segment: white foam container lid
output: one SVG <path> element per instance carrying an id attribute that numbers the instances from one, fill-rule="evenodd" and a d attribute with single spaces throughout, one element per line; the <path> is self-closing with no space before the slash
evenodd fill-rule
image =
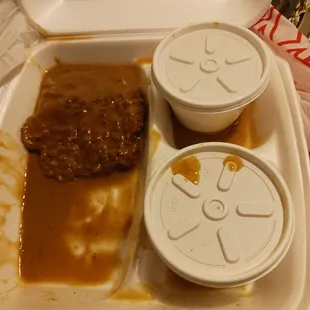
<path id="1" fill-rule="evenodd" d="M 181 276 L 188 280 L 201 285 L 216 287 L 225 287 L 242 285 L 258 279 L 265 275 L 277 266 L 287 252 L 292 240 L 294 231 L 294 208 L 289 191 L 284 181 L 279 173 L 263 160 L 247 149 L 224 143 L 207 143 L 193 146 L 183 149 L 163 163 L 157 170 L 149 184 L 145 201 L 144 210 L 146 227 L 153 245 L 168 266 Z M 201 174 L 200 181 L 197 185 L 193 183 L 181 174 L 174 175 L 171 167 L 182 160 L 186 161 L 187 169 L 193 169 L 190 164 L 198 160 L 201 166 L 199 171 L 191 171 Z"/>
<path id="2" fill-rule="evenodd" d="M 270 53 L 265 44 L 253 33 L 245 28 L 223 23 L 202 23 L 177 30 L 163 40 L 156 50 L 153 62 L 153 80 L 159 90 L 167 100 L 171 99 L 176 104 L 207 112 L 219 111 L 241 107 L 255 100 L 265 89 L 270 79 L 271 68 L 271 60 Z"/>
<path id="3" fill-rule="evenodd" d="M 129 34 L 135 32 L 149 32 L 169 30 L 192 23 L 196 23 L 210 21 L 215 21 L 228 22 L 249 27 L 256 22 L 263 16 L 272 0 L 159 0 L 74 0 L 17 0 L 20 6 L 26 14 L 31 24 L 37 29 L 45 35 L 82 34 L 91 34 L 114 33 Z"/>

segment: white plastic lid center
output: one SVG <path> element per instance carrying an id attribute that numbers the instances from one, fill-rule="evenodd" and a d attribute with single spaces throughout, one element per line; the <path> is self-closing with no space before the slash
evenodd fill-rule
<path id="1" fill-rule="evenodd" d="M 258 84 L 261 78 L 263 70 L 263 66 L 261 58 L 258 52 L 249 41 L 234 33 L 219 29 L 208 29 L 197 31 L 177 38 L 166 50 L 163 56 L 166 60 L 166 71 L 169 82 L 176 90 L 189 98 L 199 100 L 203 100 L 211 104 L 218 102 L 228 101 L 245 93 Z"/>

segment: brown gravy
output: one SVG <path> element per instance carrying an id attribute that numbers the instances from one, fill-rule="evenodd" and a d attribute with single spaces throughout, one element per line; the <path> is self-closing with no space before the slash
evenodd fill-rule
<path id="1" fill-rule="evenodd" d="M 197 157 L 193 156 L 189 156 L 174 163 L 171 167 L 171 168 L 173 175 L 179 174 L 183 176 L 188 180 L 191 182 L 196 185 L 199 184 L 200 180 L 200 174 L 201 164 Z"/>
<path id="2" fill-rule="evenodd" d="M 224 167 L 227 163 L 230 171 L 235 171 L 237 172 L 241 170 L 244 166 L 242 159 L 239 157 L 235 156 L 231 155 L 233 156 L 227 156 L 223 161 L 223 165 Z"/>
<path id="3" fill-rule="evenodd" d="M 111 280 L 120 264 L 120 250 L 130 228 L 137 196 L 138 180 L 141 173 L 140 164 L 132 169 L 125 172 L 115 172 L 110 175 L 90 178 L 79 178 L 69 182 L 60 182 L 52 178 L 46 177 L 39 163 L 39 158 L 37 154 L 30 153 L 24 187 L 19 267 L 21 279 L 29 283 L 60 283 L 82 285 L 92 285 L 101 284 Z M 57 88 L 61 87 L 63 96 L 69 98 L 79 95 L 88 100 L 95 100 L 99 97 L 111 96 L 123 91 L 129 90 L 140 84 L 135 67 L 131 70 L 123 70 L 121 66 L 67 65 L 60 64 L 51 69 L 44 77 L 38 101 L 39 105 L 37 109 L 42 109 L 40 101 L 46 89 L 50 89 L 51 85 L 44 88 L 45 83 L 52 83 Z"/>
<path id="4" fill-rule="evenodd" d="M 140 65 L 152 64 L 153 60 L 153 58 L 151 57 L 141 57 L 136 59 L 136 63 Z"/>
<path id="5" fill-rule="evenodd" d="M 150 301 L 154 299 L 155 298 L 150 288 L 146 286 L 141 285 L 140 287 L 134 288 L 126 288 L 119 291 L 115 294 L 112 298 L 116 300 L 133 301 L 142 301 L 140 302 L 146 301 Z"/>
<path id="6" fill-rule="evenodd" d="M 20 255 L 20 267 L 21 277 L 28 282 L 54 282 L 80 284 L 84 283 L 91 284 L 99 284 L 111 279 L 119 262 L 118 257 L 120 242 L 126 235 L 130 227 L 135 198 L 135 193 L 137 182 L 137 169 L 122 173 L 118 173 L 106 178 L 78 179 L 68 183 L 64 183 L 45 177 L 39 166 L 37 156 L 30 153 L 24 194 L 21 234 L 22 239 Z"/>
<path id="7" fill-rule="evenodd" d="M 152 129 L 151 134 L 152 149 L 151 150 L 150 158 L 153 158 L 157 151 L 159 144 L 161 140 L 161 136 L 159 132 L 155 129 Z"/>

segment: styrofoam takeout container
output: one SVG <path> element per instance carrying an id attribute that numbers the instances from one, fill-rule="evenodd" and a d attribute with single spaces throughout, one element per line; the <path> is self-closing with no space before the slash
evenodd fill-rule
<path id="1" fill-rule="evenodd" d="M 13 196 L 1 185 L 0 224 L 0 309 L 21 310 L 58 310 L 77 309 L 81 310 L 122 309 L 199 309 L 234 310 L 241 309 L 262 310 L 309 310 L 310 270 L 309 266 L 310 256 L 309 208 L 310 200 L 307 194 L 310 184 L 308 155 L 303 133 L 298 101 L 289 67 L 285 62 L 277 58 L 271 69 L 271 80 L 266 89 L 251 107 L 251 122 L 260 138 L 260 143 L 251 150 L 266 160 L 279 171 L 289 188 L 295 210 L 296 226 L 292 244 L 285 258 L 274 271 L 252 284 L 232 289 L 210 289 L 194 285 L 178 277 L 169 269 L 149 243 L 145 233 L 133 230 L 124 244 L 128 250 L 117 281 L 97 287 L 79 287 L 60 285 L 27 285 L 20 282 L 18 275 L 18 235 L 21 211 L 21 196 Z M 47 1 L 20 0 L 34 25 L 45 28 L 50 34 L 77 33 L 104 33 L 102 37 L 72 38 L 44 41 L 29 50 L 29 58 L 21 73 L 11 84 L 0 106 L 1 166 L 0 177 L 4 185 L 20 184 L 24 181 L 25 153 L 20 146 L 19 128 L 22 123 L 33 111 L 44 71 L 55 63 L 55 57 L 64 62 L 86 62 L 91 63 L 114 62 L 132 62 L 139 57 L 152 57 L 158 44 L 167 33 L 161 29 L 161 12 L 156 12 L 158 2 L 161 9 L 166 8 L 163 27 L 170 28 L 183 25 L 188 22 L 198 22 L 207 15 L 209 5 L 214 13 L 217 1 L 195 1 L 187 1 L 187 7 L 177 5 L 179 1 L 153 1 L 149 2 L 134 0 L 129 5 L 128 1 Z M 150 115 L 150 158 L 148 164 L 148 178 L 150 178 L 163 161 L 177 152 L 173 141 L 169 106 L 151 84 L 145 87 L 149 93 Z M 257 20 L 271 1 L 228 0 L 217 2 L 224 14 L 223 18 L 249 25 Z M 141 206 L 137 206 L 134 216 L 134 223 L 141 223 Z M 150 78 L 151 65 L 144 65 L 145 77 Z M 137 15 L 139 6 L 145 14 L 140 20 Z M 16 168 L 13 172 L 5 168 L 5 162 Z M 131 32 L 138 28 L 145 28 L 137 33 Z M 129 28 L 126 34 L 122 34 L 122 29 Z M 118 11 L 123 3 L 124 10 Z M 188 10 L 189 16 L 183 13 Z M 171 15 L 173 7 L 175 14 Z"/>
<path id="2" fill-rule="evenodd" d="M 168 36 L 160 43 L 154 55 L 152 70 L 153 81 L 161 94 L 170 104 L 179 120 L 187 127 L 195 131 L 209 133 L 221 131 L 234 123 L 247 105 L 254 101 L 266 89 L 270 78 L 272 56 L 264 42 L 248 29 L 224 23 L 203 23 L 179 29 Z"/>
<path id="3" fill-rule="evenodd" d="M 144 213 L 146 228 L 153 246 L 168 266 L 182 277 L 197 284 L 219 288 L 244 285 L 262 277 L 271 271 L 281 262 L 291 245 L 295 227 L 294 208 L 289 191 L 281 175 L 264 160 L 245 148 L 224 143 L 203 143 L 183 149 L 168 159 L 157 169 L 148 186 L 144 207 Z M 193 169 L 196 174 L 201 174 L 199 184 L 194 184 L 182 174 L 173 174 L 172 166 L 188 159 L 187 169 Z M 200 164 L 199 170 L 195 171 L 189 164 L 198 160 Z"/>

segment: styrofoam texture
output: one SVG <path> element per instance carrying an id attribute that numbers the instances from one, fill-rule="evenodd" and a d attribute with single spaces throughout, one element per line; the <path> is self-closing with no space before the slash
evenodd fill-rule
<path id="1" fill-rule="evenodd" d="M 218 143 L 201 143 L 181 150 L 164 161 L 150 180 L 146 193 L 144 208 L 144 215 L 146 230 L 155 249 L 171 269 L 184 278 L 198 284 L 218 288 L 240 286 L 254 281 L 264 276 L 274 269 L 282 261 L 290 246 L 293 238 L 295 225 L 294 208 L 288 188 L 278 171 L 246 148 L 225 143 Z M 201 171 L 208 171 L 208 176 L 201 176 L 200 184 L 189 187 L 189 181 L 185 179 L 184 184 L 180 180 L 176 189 L 170 167 L 176 162 L 192 155 L 196 156 L 201 165 Z M 240 203 L 249 202 L 254 204 L 263 202 L 269 206 L 273 205 L 273 212 L 268 220 L 260 217 L 238 217 L 233 210 Z M 224 170 L 223 161 L 229 155 L 236 156 L 242 160 L 246 169 L 242 175 L 235 174 Z M 219 234 L 222 229 L 231 237 L 219 246 L 217 238 L 222 239 Z M 219 185 L 221 179 L 233 182 L 230 186 L 220 190 Z M 209 201 L 217 202 L 216 207 L 221 206 L 220 210 L 215 209 L 215 204 L 211 209 L 204 204 Z M 266 240 L 269 245 L 263 248 L 257 248 L 258 245 L 265 244 Z M 254 258 L 248 259 L 242 258 L 242 252 L 249 256 Z M 177 210 L 172 212 L 171 201 L 177 201 L 173 207 Z M 206 257 L 203 253 L 202 248 L 209 253 Z M 224 251 L 228 255 L 225 260 L 223 256 Z M 179 190 L 187 187 L 189 191 Z M 194 197 L 190 196 L 190 192 L 195 193 Z M 250 247 L 250 242 L 257 246 Z M 254 218 L 259 219 L 255 224 Z M 169 237 L 173 233 L 176 237 Z M 273 227 L 270 235 L 270 226 Z M 229 255 L 233 260 L 229 261 Z"/>
<path id="2" fill-rule="evenodd" d="M 45 35 L 82 34 L 115 33 L 126 33 L 152 31 L 161 31 L 164 29 L 172 29 L 192 23 L 211 21 L 224 21 L 249 27 L 259 20 L 267 10 L 272 0 L 184 0 L 146 0 L 87 0 L 17 0 L 20 6 L 26 14 L 31 24 L 37 29 Z"/>
<path id="3" fill-rule="evenodd" d="M 247 29 L 230 24 L 220 23 L 201 23 L 179 29 L 166 37 L 159 45 L 155 52 L 152 70 L 153 81 L 161 95 L 169 102 L 179 120 L 187 127 L 196 131 L 210 133 L 221 131 L 235 122 L 242 112 L 245 106 L 254 101 L 265 89 L 269 83 L 271 67 L 274 58 L 264 42 Z"/>
<path id="4" fill-rule="evenodd" d="M 277 65 L 273 69 L 270 84 L 254 106 L 256 128 L 265 142 L 253 151 L 278 168 L 288 185 L 295 205 L 296 227 L 293 243 L 283 262 L 270 274 L 253 284 L 238 289 L 220 290 L 211 290 L 191 285 L 174 276 L 156 254 L 145 237 L 145 233 L 141 232 L 140 248 L 126 278 L 125 285 L 130 286 L 140 282 L 150 287 L 155 297 L 154 301 L 128 302 L 106 298 L 102 287 L 77 287 L 46 285 L 22 285 L 16 276 L 17 266 L 9 263 L 6 269 L 0 268 L 0 309 L 20 310 L 41 309 L 45 310 L 78 309 L 82 310 L 117 309 L 175 309 L 190 308 L 226 310 L 246 309 L 257 310 L 263 309 L 296 310 L 308 309 L 309 301 L 310 277 L 308 263 L 310 261 L 306 246 L 310 239 L 310 232 L 305 229 L 310 217 L 305 203 L 309 201 L 303 182 L 309 187 L 309 165 L 306 159 L 306 148 L 304 139 L 301 134 L 302 124 L 298 109 L 299 105 L 288 65 L 278 58 Z M 39 44 L 30 51 L 31 57 L 20 75 L 11 85 L 0 107 L 0 129 L 7 132 L 19 142 L 19 127 L 26 117 L 32 113 L 38 92 L 41 78 L 45 69 L 54 64 L 56 56 L 63 61 L 80 62 L 117 62 L 130 61 L 134 58 L 152 56 L 161 37 L 156 36 L 132 37 L 62 41 L 51 41 Z M 153 86 L 149 86 L 150 112 L 151 128 L 159 133 L 161 137 L 156 153 L 149 163 L 148 178 L 158 166 L 166 157 L 176 152 L 172 142 L 171 123 L 169 119 L 169 106 L 157 93 Z M 18 236 L 20 206 L 17 202 L 15 212 L 6 223 L 13 238 Z M 16 260 L 18 254 L 18 247 L 15 243 L 13 256 Z M 0 238 L 0 249 L 3 249 L 4 238 Z M 0 230 L 3 234 L 2 225 Z"/>

